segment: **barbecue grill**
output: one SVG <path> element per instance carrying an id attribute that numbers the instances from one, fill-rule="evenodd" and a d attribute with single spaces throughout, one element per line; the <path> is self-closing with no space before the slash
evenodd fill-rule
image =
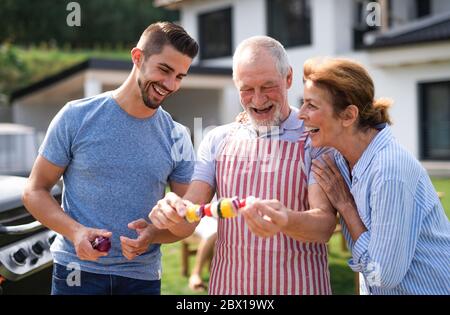
<path id="1" fill-rule="evenodd" d="M 51 276 L 53 260 L 50 251 L 50 246 L 57 235 L 55 232 L 47 229 L 39 222 L 35 220 L 23 205 L 21 198 L 27 179 L 26 177 L 8 176 L 0 176 L 0 294 L 49 294 L 51 289 Z M 51 192 L 53 196 L 60 201 L 62 189 L 58 186 L 54 186 Z"/>

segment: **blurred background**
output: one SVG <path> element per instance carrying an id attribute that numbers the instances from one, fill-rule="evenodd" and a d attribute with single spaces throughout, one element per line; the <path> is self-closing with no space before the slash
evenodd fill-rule
<path id="1" fill-rule="evenodd" d="M 238 96 L 231 78 L 232 53 L 240 41 L 252 35 L 268 35 L 277 39 L 286 47 L 294 72 L 294 83 L 289 94 L 290 105 L 298 107 L 302 97 L 302 66 L 306 59 L 315 56 L 338 56 L 356 59 L 366 66 L 374 79 L 377 97 L 389 97 L 395 101 L 391 112 L 394 136 L 420 160 L 431 176 L 449 217 L 450 214 L 450 1 L 446 0 L 194 0 L 83 0 L 75 1 L 53 0 L 1 0 L 0 5 L 0 175 L 28 176 L 39 146 L 52 118 L 66 102 L 116 88 L 124 81 L 132 67 L 129 53 L 144 29 L 153 22 L 160 20 L 174 21 L 182 25 L 200 44 L 200 52 L 179 92 L 167 99 L 163 106 L 175 119 L 190 129 L 193 142 L 197 148 L 206 129 L 212 126 L 231 122 L 240 110 Z M 333 292 L 337 294 L 355 294 L 354 275 L 345 263 L 349 256 L 338 231 L 330 243 L 330 264 Z M 192 294 L 182 273 L 182 249 L 186 244 L 177 243 L 163 247 L 163 294 Z M 0 263 L 0 285 L 6 288 L 12 280 Z M 0 224 L 12 218 L 6 214 L 11 205 L 0 210 Z M 10 243 L 0 240 L 0 252 Z M 194 123 L 194 117 L 201 117 L 201 123 Z M 195 255 L 188 255 L 188 261 L 192 261 Z M 202 276 L 207 281 L 208 269 Z"/>

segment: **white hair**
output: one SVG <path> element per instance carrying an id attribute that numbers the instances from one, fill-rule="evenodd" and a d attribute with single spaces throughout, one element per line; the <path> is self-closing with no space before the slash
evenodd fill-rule
<path id="1" fill-rule="evenodd" d="M 239 59 L 240 59 L 244 52 L 250 51 L 250 53 L 253 58 L 259 53 L 263 50 L 271 54 L 275 61 L 276 66 L 279 72 L 283 77 L 287 75 L 290 69 L 290 65 L 286 51 L 283 46 L 280 42 L 270 37 L 266 36 L 253 36 L 241 42 L 237 47 L 234 53 L 233 58 L 233 77 L 234 77 Z"/>

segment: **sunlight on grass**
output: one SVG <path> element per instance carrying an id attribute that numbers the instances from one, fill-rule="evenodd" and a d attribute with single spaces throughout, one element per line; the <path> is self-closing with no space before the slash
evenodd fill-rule
<path id="1" fill-rule="evenodd" d="M 432 181 L 435 188 L 437 192 L 443 192 L 444 194 L 443 198 L 441 200 L 442 203 L 447 216 L 450 220 L 450 179 L 442 179 L 432 178 Z"/>
<path id="2" fill-rule="evenodd" d="M 181 242 L 170 244 L 166 244 L 161 247 L 162 251 L 162 263 L 163 267 L 162 274 L 162 282 L 161 294 L 166 295 L 192 295 L 207 294 L 207 291 L 199 292 L 195 292 L 189 289 L 188 284 L 188 278 L 183 276 L 181 270 Z M 189 266 L 191 270 L 194 263 L 194 256 L 190 256 Z M 205 270 L 202 277 L 206 284 L 209 278 Z"/>

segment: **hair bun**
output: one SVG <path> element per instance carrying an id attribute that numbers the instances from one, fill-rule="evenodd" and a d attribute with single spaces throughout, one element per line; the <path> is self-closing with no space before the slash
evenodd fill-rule
<path id="1" fill-rule="evenodd" d="M 380 98 L 373 101 L 373 107 L 374 111 L 373 114 L 377 117 L 373 117 L 374 122 L 379 123 L 386 123 L 391 124 L 391 121 L 388 112 L 389 108 L 392 106 L 393 102 L 391 99 L 387 98 Z"/>

